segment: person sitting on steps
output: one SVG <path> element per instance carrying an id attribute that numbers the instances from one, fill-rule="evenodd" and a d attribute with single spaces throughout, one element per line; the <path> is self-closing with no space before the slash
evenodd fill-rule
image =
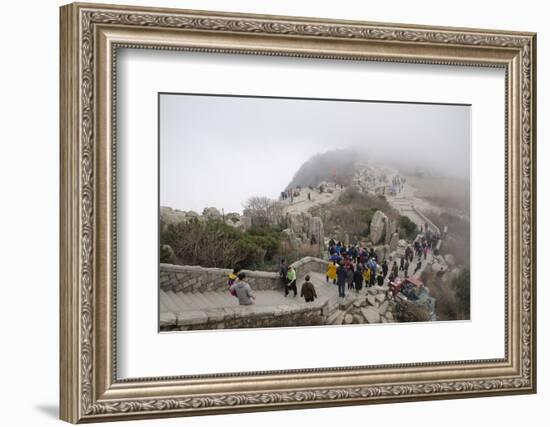
<path id="1" fill-rule="evenodd" d="M 243 280 L 247 277 L 244 272 L 240 272 L 237 276 L 237 279 L 230 288 L 230 291 L 235 293 L 239 301 L 239 305 L 250 305 L 254 304 L 255 297 L 249 284 Z"/>

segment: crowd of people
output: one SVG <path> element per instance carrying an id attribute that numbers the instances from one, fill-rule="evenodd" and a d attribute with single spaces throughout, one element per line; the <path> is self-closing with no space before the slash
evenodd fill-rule
<path id="1" fill-rule="evenodd" d="M 331 239 L 328 244 L 328 253 L 329 263 L 326 273 L 326 281 L 338 286 L 338 296 L 343 298 L 347 295 L 345 290 L 359 292 L 365 287 L 382 286 L 387 282 L 392 282 L 398 277 L 406 278 L 417 273 L 425 262 L 430 251 L 435 252 L 439 238 L 437 234 L 431 231 L 427 223 L 421 227 L 423 234 L 419 234 L 412 244 L 407 245 L 402 256 L 397 259 L 380 259 L 373 247 L 369 249 L 359 244 L 346 245 Z M 236 267 L 229 276 L 228 283 L 230 293 L 237 297 L 240 305 L 249 305 L 255 303 L 255 296 L 249 284 L 245 281 L 246 275 Z M 292 293 L 295 298 L 298 294 L 297 273 L 295 268 L 282 259 L 279 265 L 279 273 L 285 298 Z M 314 285 L 310 281 L 310 277 L 306 276 L 299 295 L 307 302 L 314 301 L 317 296 Z M 414 271 L 409 272 L 414 265 Z"/>
<path id="2" fill-rule="evenodd" d="M 301 185 L 297 185 L 296 187 L 287 189 L 281 192 L 279 198 L 282 201 L 289 201 L 290 204 L 294 203 L 294 199 L 300 196 L 303 191 L 307 191 L 307 197 L 310 202 L 313 200 L 313 194 L 317 193 L 321 194 L 327 191 L 329 184 L 323 183 L 316 187 L 310 185 L 306 187 L 302 187 Z M 345 185 L 333 183 L 334 188 L 343 191 Z"/>
<path id="3" fill-rule="evenodd" d="M 281 200 L 283 201 L 290 200 L 290 203 L 293 203 L 295 197 L 299 197 L 301 193 L 301 187 L 297 187 L 295 188 L 291 188 L 281 192 L 280 199 Z"/>
<path id="4" fill-rule="evenodd" d="M 329 264 L 326 274 L 326 280 L 338 286 L 339 297 L 346 297 L 346 289 L 358 292 L 364 287 L 371 287 L 375 285 L 383 286 L 386 280 L 392 282 L 400 275 L 405 278 L 409 277 L 411 267 L 414 263 L 414 256 L 418 257 L 412 274 L 416 274 L 422 267 L 422 261 L 426 261 L 428 252 L 434 248 L 434 242 L 425 235 L 416 238 L 412 246 L 408 244 L 399 260 L 386 259 L 380 260 L 373 248 L 368 249 L 358 244 L 348 246 L 330 239 L 328 248 Z"/>
<path id="5" fill-rule="evenodd" d="M 392 179 L 392 187 L 393 193 L 399 193 L 403 191 L 405 186 L 406 178 L 398 175 L 394 175 Z"/>

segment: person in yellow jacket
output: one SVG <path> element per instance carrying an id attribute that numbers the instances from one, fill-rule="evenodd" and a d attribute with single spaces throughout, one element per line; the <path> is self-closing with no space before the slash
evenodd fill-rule
<path id="1" fill-rule="evenodd" d="M 363 277 L 365 281 L 367 287 L 368 287 L 370 282 L 371 276 L 371 269 L 367 267 L 364 269 L 363 276 Z"/>
<path id="2" fill-rule="evenodd" d="M 337 268 L 336 261 L 335 263 L 334 261 L 329 264 L 326 275 L 326 281 L 332 280 L 333 284 L 336 284 L 337 272 Z"/>

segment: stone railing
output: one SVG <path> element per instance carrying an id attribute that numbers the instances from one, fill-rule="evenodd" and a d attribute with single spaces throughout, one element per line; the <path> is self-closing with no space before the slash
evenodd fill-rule
<path id="1" fill-rule="evenodd" d="M 162 331 L 191 330 L 226 329 L 301 326 L 324 325 L 329 313 L 327 300 L 293 305 L 261 306 L 254 305 L 229 307 L 214 309 L 206 309 L 176 313 L 162 313 L 160 326 Z"/>
<path id="2" fill-rule="evenodd" d="M 191 292 L 201 292 L 227 290 L 227 285 L 228 277 L 232 270 L 228 269 L 214 268 L 207 268 L 199 266 L 186 266 L 167 264 L 160 264 L 160 288 L 165 291 L 182 292 L 186 293 Z M 242 270 L 246 275 L 246 280 L 254 290 L 274 290 L 281 289 L 281 283 L 278 273 L 270 272 Z M 305 275 L 310 272 L 319 272 L 323 273 L 327 271 L 328 262 L 318 258 L 310 257 L 306 257 L 291 264 L 297 271 L 298 280 L 302 280 Z"/>
<path id="3" fill-rule="evenodd" d="M 415 206 L 413 205 L 412 207 L 415 212 L 422 218 L 425 223 L 428 223 L 428 226 L 434 230 L 438 235 L 441 235 L 440 229 L 419 209 Z"/>
<path id="4" fill-rule="evenodd" d="M 296 270 L 298 280 L 303 280 L 304 276 L 309 273 L 314 272 L 322 273 L 326 273 L 329 262 L 315 257 L 305 257 L 291 264 Z"/>
<path id="5" fill-rule="evenodd" d="M 160 273 L 159 284 L 161 289 L 165 291 L 181 292 L 185 293 L 194 292 L 201 292 L 227 290 L 228 275 L 233 271 L 229 269 L 213 268 L 207 268 L 199 266 L 184 266 L 168 264 L 160 264 Z M 266 290 L 281 289 L 281 284 L 279 274 L 268 272 L 243 270 L 247 277 L 246 280 L 254 290 Z"/>

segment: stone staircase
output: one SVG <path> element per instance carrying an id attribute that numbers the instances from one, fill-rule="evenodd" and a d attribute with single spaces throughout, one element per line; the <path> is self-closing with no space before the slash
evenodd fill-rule
<path id="1" fill-rule="evenodd" d="M 160 289 L 160 308 L 161 313 L 166 312 L 176 313 L 189 310 L 195 310 L 221 308 L 238 306 L 238 300 L 227 291 L 213 291 L 201 293 L 197 292 L 185 293 L 181 292 L 165 291 Z M 298 296 L 294 298 L 292 290 L 287 298 L 285 297 L 283 289 L 279 290 L 271 290 L 253 291 L 256 298 L 255 305 L 260 306 L 292 305 L 301 304 L 305 304 L 304 299 L 300 297 L 300 292 L 303 281 L 298 280 Z M 320 273 L 310 273 L 311 281 L 314 285 L 319 299 L 326 300 L 338 295 L 336 286 L 325 282 L 325 277 Z"/>
<path id="2" fill-rule="evenodd" d="M 337 287 L 331 282 L 327 283 L 323 274 L 310 272 L 311 281 L 315 287 L 318 298 L 312 303 L 306 303 L 300 295 L 301 287 L 304 282 L 302 276 L 297 280 L 298 293 L 295 298 L 292 291 L 285 297 L 283 287 L 279 290 L 253 290 L 256 299 L 254 304 L 250 306 L 239 306 L 238 299 L 230 294 L 228 290 L 220 291 L 192 292 L 175 292 L 171 290 L 159 289 L 159 293 L 161 328 L 175 322 L 177 324 L 188 322 L 196 322 L 216 316 L 222 317 L 236 313 L 246 316 L 260 313 L 264 315 L 272 313 L 279 315 L 284 312 L 295 313 L 313 308 L 323 311 L 323 316 L 327 317 L 338 308 L 338 294 Z"/>

